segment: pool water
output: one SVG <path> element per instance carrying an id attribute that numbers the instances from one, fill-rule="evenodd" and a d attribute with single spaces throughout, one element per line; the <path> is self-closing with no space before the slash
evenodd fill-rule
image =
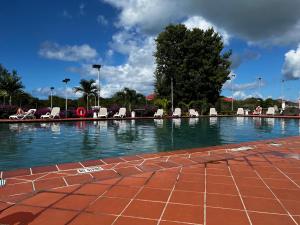
<path id="1" fill-rule="evenodd" d="M 131 120 L 87 121 L 52 123 L 19 123 L 10 124 L 6 123 L 0 124 L 0 170 L 8 170 L 20 168 L 54 164 L 110 157 L 122 156 L 145 153 L 151 153 L 181 149 L 210 146 L 232 143 L 260 140 L 299 135 L 299 126 L 300 120 L 294 119 L 285 119 L 238 117 L 221 117 L 217 118 L 199 118 L 159 120 Z"/>

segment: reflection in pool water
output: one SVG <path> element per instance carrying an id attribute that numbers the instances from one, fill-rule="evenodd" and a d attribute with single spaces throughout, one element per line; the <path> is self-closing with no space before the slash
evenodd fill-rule
<path id="1" fill-rule="evenodd" d="M 84 121 L 57 123 L 32 123 L 0 124 L 0 170 L 15 169 L 15 168 L 54 164 L 66 162 L 81 161 L 92 159 L 145 153 L 166 151 L 178 149 L 182 149 L 248 141 L 277 138 L 286 136 L 299 135 L 299 120 L 289 119 L 259 118 L 237 117 L 212 117 L 210 118 L 171 119 L 169 120 L 158 119 L 150 120 L 120 120 L 98 121 L 89 122 Z"/>

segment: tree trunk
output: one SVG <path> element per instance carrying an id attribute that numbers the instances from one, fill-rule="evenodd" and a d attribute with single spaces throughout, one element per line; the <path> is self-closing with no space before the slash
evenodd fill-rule
<path id="1" fill-rule="evenodd" d="M 11 105 L 12 101 L 12 96 L 10 94 L 9 99 L 9 105 Z"/>

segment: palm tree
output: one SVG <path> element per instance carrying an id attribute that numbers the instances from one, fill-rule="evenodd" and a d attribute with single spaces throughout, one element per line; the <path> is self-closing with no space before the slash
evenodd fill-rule
<path id="1" fill-rule="evenodd" d="M 21 77 L 18 76 L 16 71 L 14 70 L 10 73 L 4 68 L 0 65 L 0 90 L 5 93 L 9 96 L 9 105 L 11 105 L 12 101 L 12 96 L 18 94 L 23 93 L 23 90 L 24 86 L 21 81 Z"/>
<path id="2" fill-rule="evenodd" d="M 90 80 L 81 79 L 80 82 L 80 86 L 78 87 L 74 87 L 74 91 L 77 92 L 81 92 L 83 94 L 83 98 L 84 98 L 86 102 L 87 108 L 88 110 L 88 98 L 90 94 L 95 94 L 93 95 L 97 96 L 98 88 L 95 82 L 96 81 L 92 79 Z"/>
<path id="3" fill-rule="evenodd" d="M 114 98 L 118 101 L 121 102 L 123 102 L 125 106 L 127 106 L 130 112 L 131 112 L 132 108 L 132 105 L 139 104 L 137 103 L 145 102 L 145 96 L 141 94 L 136 92 L 135 90 L 125 87 L 122 91 L 117 92 L 113 97 Z"/>

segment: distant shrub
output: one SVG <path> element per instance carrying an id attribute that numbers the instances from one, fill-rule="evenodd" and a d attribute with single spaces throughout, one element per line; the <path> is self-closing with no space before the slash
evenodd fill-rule
<path id="1" fill-rule="evenodd" d="M 289 116 L 298 116 L 300 114 L 300 110 L 298 108 L 294 108 L 290 107 L 292 108 L 287 108 L 283 111 L 282 115 Z"/>
<path id="2" fill-rule="evenodd" d="M 6 119 L 11 115 L 15 114 L 18 108 L 17 106 L 13 105 L 0 105 L 0 118 L 2 119 Z"/>

